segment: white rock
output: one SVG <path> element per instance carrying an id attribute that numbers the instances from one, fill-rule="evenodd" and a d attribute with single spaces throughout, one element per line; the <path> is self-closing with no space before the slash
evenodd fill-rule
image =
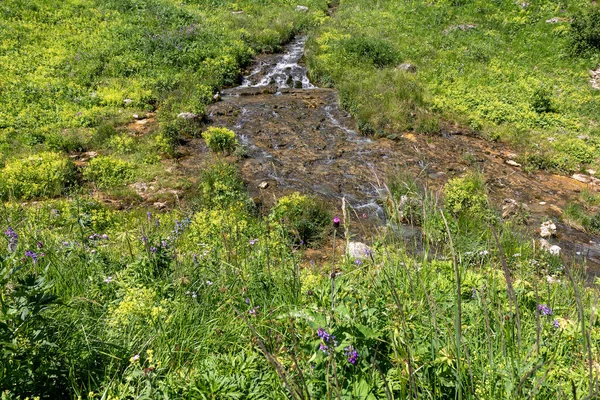
<path id="1" fill-rule="evenodd" d="M 347 255 L 353 258 L 358 259 L 363 259 L 369 257 L 371 253 L 371 250 L 369 246 L 361 242 L 349 242 L 347 246 Z"/>
<path id="2" fill-rule="evenodd" d="M 505 163 L 512 166 L 519 167 L 522 165 L 513 160 L 506 160 Z"/>
<path id="3" fill-rule="evenodd" d="M 541 224 L 540 229 L 540 236 L 543 238 L 548 238 L 554 236 L 556 233 L 556 225 L 550 220 L 547 221 Z"/>
<path id="4" fill-rule="evenodd" d="M 213 97 L 213 100 L 217 102 L 221 100 L 221 96 L 220 93 L 216 93 Z"/>
<path id="5" fill-rule="evenodd" d="M 572 178 L 578 181 L 583 183 L 587 183 L 591 182 L 591 178 L 589 176 L 582 174 L 576 174 L 572 175 Z"/>
<path id="6" fill-rule="evenodd" d="M 198 115 L 190 112 L 183 112 L 179 114 L 178 113 L 177 118 L 188 120 L 194 119 L 198 117 Z"/>
<path id="7" fill-rule="evenodd" d="M 261 182 L 258 186 L 261 189 L 266 189 L 269 185 L 270 184 L 266 181 Z"/>
<path id="8" fill-rule="evenodd" d="M 556 245 L 551 245 L 547 240 L 543 239 L 540 240 L 540 245 L 541 249 L 545 250 L 551 254 L 556 256 L 560 255 L 562 248 Z"/>
<path id="9" fill-rule="evenodd" d="M 410 63 L 402 63 L 395 68 L 396 70 L 400 70 L 412 73 L 416 73 L 417 71 L 417 67 L 414 65 Z"/>
<path id="10" fill-rule="evenodd" d="M 305 6 L 297 5 L 296 10 L 297 11 L 302 12 L 306 12 L 310 9 L 309 8 Z"/>
<path id="11" fill-rule="evenodd" d="M 133 103 L 133 100 L 128 98 L 127 98 L 123 100 L 124 105 L 127 106 Z"/>

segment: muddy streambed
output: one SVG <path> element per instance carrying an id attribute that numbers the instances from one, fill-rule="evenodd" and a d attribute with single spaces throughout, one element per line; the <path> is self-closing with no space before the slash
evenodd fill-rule
<path id="1" fill-rule="evenodd" d="M 587 185 L 571 178 L 542 172 L 526 173 L 518 166 L 506 164 L 516 156 L 507 146 L 467 135 L 461 129 L 446 128 L 441 136 L 424 136 L 407 133 L 399 140 L 366 138 L 357 132 L 355 120 L 338 105 L 337 91 L 331 89 L 319 88 L 312 84 L 302 63 L 306 37 L 298 37 L 284 48 L 282 53 L 257 57 L 238 87 L 222 90 L 222 100 L 210 106 L 208 112 L 211 124 L 232 129 L 248 150 L 248 157 L 239 161 L 239 166 L 253 196 L 269 206 L 276 198 L 293 190 L 320 196 L 339 209 L 343 197 L 358 215 L 371 223 L 382 223 L 385 217 L 380 206 L 385 180 L 392 173 L 410 173 L 428 187 L 434 189 L 441 188 L 448 178 L 461 175 L 467 170 L 475 168 L 483 171 L 494 205 L 500 210 L 507 198 L 528 205 L 532 217 L 530 223 L 531 230 L 548 217 L 556 221 L 569 200 L 575 198 Z M 565 254 L 573 258 L 586 259 L 590 278 L 600 274 L 600 238 L 558 224 L 558 237 L 549 241 L 562 247 Z M 198 169 L 208 152 L 201 138 L 187 144 L 188 156 L 181 161 L 182 168 L 189 170 Z M 414 239 L 414 230 L 406 228 L 405 232 Z"/>

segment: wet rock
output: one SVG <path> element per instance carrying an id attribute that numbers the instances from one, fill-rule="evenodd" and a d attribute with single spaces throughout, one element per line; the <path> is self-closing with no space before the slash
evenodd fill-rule
<path id="1" fill-rule="evenodd" d="M 454 25 L 449 27 L 445 29 L 442 33 L 446 35 L 450 33 L 458 30 L 463 31 L 467 31 L 473 29 L 474 29 L 478 26 L 474 24 L 457 24 L 459 25 Z"/>
<path id="2" fill-rule="evenodd" d="M 522 165 L 517 162 L 513 160 L 506 160 L 505 163 L 512 166 L 517 167 L 522 167 L 520 166 Z"/>
<path id="3" fill-rule="evenodd" d="M 198 118 L 198 115 L 190 112 L 182 112 L 177 115 L 177 119 L 178 118 L 186 120 L 190 120 Z"/>
<path id="4" fill-rule="evenodd" d="M 560 246 L 555 245 L 551 245 L 548 241 L 544 239 L 540 239 L 539 244 L 541 249 L 542 249 L 548 252 L 552 255 L 558 256 L 562 250 Z"/>
<path id="5" fill-rule="evenodd" d="M 571 176 L 571 177 L 576 180 L 583 183 L 589 183 L 591 182 L 591 178 L 589 176 L 582 174 L 575 174 Z"/>
<path id="6" fill-rule="evenodd" d="M 216 102 L 221 101 L 222 98 L 221 97 L 220 93 L 217 93 L 213 96 L 213 100 Z"/>
<path id="7" fill-rule="evenodd" d="M 590 83 L 593 88 L 597 90 L 600 90 L 600 65 L 595 69 L 597 70 L 590 70 L 590 74 L 591 80 L 590 78 Z"/>
<path id="8" fill-rule="evenodd" d="M 524 203 L 520 203 L 514 199 L 506 198 L 504 200 L 504 204 L 502 208 L 502 218 L 506 219 L 507 218 L 529 211 L 529 207 Z"/>
<path id="9" fill-rule="evenodd" d="M 158 208 L 156 209 L 162 210 L 166 208 L 167 207 L 167 203 L 165 202 L 154 202 L 153 205 L 153 207 Z"/>
<path id="10" fill-rule="evenodd" d="M 269 185 L 270 184 L 266 181 L 261 182 L 258 186 L 261 189 L 266 189 Z"/>
<path id="11" fill-rule="evenodd" d="M 399 65 L 394 69 L 412 73 L 416 73 L 417 71 L 417 67 L 414 65 L 410 63 L 403 63 Z"/>
<path id="12" fill-rule="evenodd" d="M 127 106 L 128 106 L 134 102 L 132 101 L 134 100 L 127 98 L 123 100 L 124 105 Z"/>
<path id="13" fill-rule="evenodd" d="M 428 174 L 428 177 L 431 179 L 439 179 L 443 178 L 446 174 L 442 171 L 438 171 L 440 172 L 433 172 Z"/>
<path id="14" fill-rule="evenodd" d="M 364 259 L 368 257 L 372 254 L 371 249 L 369 246 L 361 242 L 349 242 L 346 251 L 348 256 L 357 259 Z"/>
<path id="15" fill-rule="evenodd" d="M 541 224 L 540 229 L 540 236 L 543 238 L 548 238 L 556 235 L 556 225 L 550 220 L 547 221 Z"/>
<path id="16" fill-rule="evenodd" d="M 296 6 L 296 11 L 301 12 L 308 12 L 309 8 L 305 6 L 299 5 Z"/>

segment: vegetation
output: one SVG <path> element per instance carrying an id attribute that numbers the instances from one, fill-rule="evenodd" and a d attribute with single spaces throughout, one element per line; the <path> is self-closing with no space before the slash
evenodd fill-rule
<path id="1" fill-rule="evenodd" d="M 0 332 L 2 343 L 0 384 L 7 399 L 21 396 L 107 398 L 309 398 L 442 398 L 515 398 L 585 396 L 594 389 L 600 328 L 593 312 L 597 299 L 595 288 L 585 287 L 581 269 L 535 248 L 509 225 L 488 225 L 490 220 L 478 219 L 472 206 L 462 209 L 463 217 L 435 207 L 435 197 L 409 181 L 399 187 L 415 188 L 410 193 L 425 209 L 423 228 L 427 237 L 446 236 L 419 256 L 390 230 L 378 239 L 367 257 L 358 261 L 344 256 L 313 263 L 303 262 L 297 240 L 274 218 L 293 218 L 307 198 L 295 195 L 280 200 L 267 219 L 252 214 L 238 200 L 241 193 L 234 191 L 222 198 L 228 201 L 156 214 L 139 210 L 129 214 L 114 211 L 86 197 L 47 201 L 24 207 L 8 203 L 0 212 L 5 244 L 0 249 L 3 282 Z M 343 219 L 339 228 L 333 228 L 331 216 L 312 214 L 312 224 L 337 229 L 338 240 L 346 240 L 343 227 L 355 223 Z M 211 173 L 202 178 L 204 187 L 228 186 L 234 175 Z M 469 179 L 449 184 L 446 193 L 457 192 L 478 196 Z M 390 222 L 398 216 L 390 210 Z"/>
<path id="2" fill-rule="evenodd" d="M 523 2 L 508 0 L 430 1 L 346 0 L 341 2 L 331 21 L 320 26 L 309 43 L 307 55 L 311 78 L 322 86 L 334 86 L 339 89 L 341 104 L 356 117 L 363 133 L 395 137 L 409 130 L 425 133 L 439 133 L 446 120 L 458 121 L 492 140 L 504 140 L 523 148 L 522 161 L 529 166 L 572 173 L 587 165 L 598 166 L 598 128 L 600 92 L 589 85 L 589 70 L 595 70 L 600 63 L 598 47 L 598 6 L 588 0 Z M 588 148 L 590 157 L 579 158 L 573 148 L 560 145 L 567 138 L 576 148 Z M 410 63 L 414 68 L 404 67 L 400 64 Z"/>
<path id="3" fill-rule="evenodd" d="M 207 146 L 213 151 L 218 153 L 222 153 L 224 152 L 228 153 L 235 149 L 237 145 L 237 139 L 234 132 L 226 128 L 211 127 L 203 133 Z"/>
<path id="4" fill-rule="evenodd" d="M 600 330 L 597 287 L 577 258 L 568 261 L 539 248 L 519 230 L 519 216 L 503 221 L 489 205 L 484 179 L 475 173 L 452 179 L 438 192 L 432 192 L 407 176 L 391 176 L 385 206 L 387 222 L 376 232 L 367 232 L 372 246 L 354 259 L 345 252 L 356 226 L 371 217 L 342 203 L 341 208 L 296 192 L 274 199 L 274 205 L 264 211 L 251 199 L 233 159 L 244 154 L 231 130 L 206 126 L 205 110 L 221 87 L 238 83 L 241 70 L 256 53 L 274 51 L 298 32 L 313 29 L 306 58 L 313 81 L 339 89 L 341 103 L 356 117 L 362 133 L 398 137 L 409 129 L 424 134 L 437 134 L 449 120 L 465 124 L 489 137 L 524 145 L 521 157 L 528 167 L 572 172 L 598 165 L 598 94 L 588 87 L 587 71 L 598 65 L 598 9 L 584 0 L 525 2 L 475 0 L 399 1 L 344 0 L 330 4 L 337 12 L 328 17 L 326 0 L 303 0 L 304 9 L 292 0 L 31 0 L 5 0 L 0 6 L 0 304 L 0 392 L 3 400 L 40 398 L 123 399 L 141 398 L 226 399 L 405 399 L 594 398 L 598 396 Z M 181 142 L 202 135 L 213 152 L 233 153 L 234 157 L 208 157 L 197 177 L 180 176 L 172 170 Z M 584 191 L 564 212 L 564 222 L 591 232 L 600 232 L 599 196 Z M 162 203 L 151 197 L 170 191 L 177 201 Z M 404 239 L 407 227 L 420 233 L 411 245 Z M 153 194 L 142 199 L 137 191 L 142 186 Z M 559 15 L 557 24 L 544 22 Z"/>

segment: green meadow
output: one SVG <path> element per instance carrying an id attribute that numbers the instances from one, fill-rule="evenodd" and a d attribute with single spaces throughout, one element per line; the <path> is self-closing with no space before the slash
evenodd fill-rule
<path id="1" fill-rule="evenodd" d="M 488 140 L 505 142 L 518 148 L 524 167 L 570 173 L 598 167 L 600 97 L 588 80 L 600 61 L 600 9 L 586 1 L 439 0 L 431 1 L 306 0 L 299 11 L 292 0 L 30 0 L 4 0 L 0 5 L 0 389 L 2 400 L 33 399 L 591 399 L 599 397 L 600 333 L 597 284 L 587 276 L 582 258 L 565 259 L 537 247 L 521 224 L 526 214 L 504 219 L 490 206 L 483 178 L 475 172 L 449 180 L 441 192 L 432 192 L 416 179 L 402 174 L 389 177 L 384 200 L 386 225 L 366 228 L 347 204 L 328 204 L 310 194 L 294 193 L 278 198 L 270 209 L 261 208 L 252 200 L 235 164 L 241 154 L 236 136 L 226 128 L 205 128 L 205 110 L 220 89 L 236 85 L 255 55 L 277 51 L 297 33 L 308 33 L 306 62 L 312 82 L 339 90 L 339 101 L 355 118 L 362 134 L 400 139 L 404 132 L 435 135 L 455 124 Z M 169 172 L 187 139 L 202 136 L 214 155 L 197 177 L 182 176 Z M 159 210 L 136 195 L 131 185 L 157 182 L 181 191 L 181 197 Z M 572 204 L 564 218 L 593 231 L 600 230 L 599 218 Z M 369 248 L 351 257 L 341 250 L 357 239 L 355 231 L 370 239 Z M 137 134 L 128 128 L 134 114 L 147 116 L 151 127 Z M 599 204 L 596 194 L 584 192 L 579 200 L 590 206 Z M 405 239 L 404 231 L 418 229 L 418 245 Z"/>

